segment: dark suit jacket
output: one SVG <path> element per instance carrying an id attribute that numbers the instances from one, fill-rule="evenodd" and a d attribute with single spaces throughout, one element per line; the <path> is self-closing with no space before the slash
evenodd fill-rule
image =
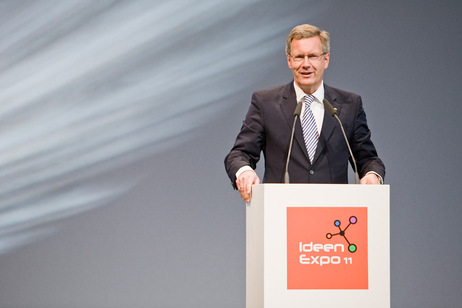
<path id="1" fill-rule="evenodd" d="M 235 173 L 243 166 L 248 165 L 255 169 L 260 157 L 260 152 L 264 152 L 265 164 L 264 183 L 284 183 L 285 164 L 290 140 L 290 136 L 294 118 L 293 114 L 297 103 L 293 82 L 273 88 L 256 92 L 252 96 L 251 104 L 240 132 L 232 149 L 225 159 L 225 168 L 235 188 Z M 290 183 L 348 183 L 347 169 L 350 156 L 340 127 L 336 119 L 325 111 L 322 128 L 313 164 L 310 164 L 303 137 L 300 121 L 297 121 L 293 146 L 289 167 Z M 325 97 L 334 107 L 338 109 L 337 113 L 343 125 L 353 153 L 355 157 L 360 178 L 370 171 L 374 171 L 384 178 L 385 174 L 385 166 L 379 158 L 370 137 L 370 132 L 360 96 L 325 85 Z"/>

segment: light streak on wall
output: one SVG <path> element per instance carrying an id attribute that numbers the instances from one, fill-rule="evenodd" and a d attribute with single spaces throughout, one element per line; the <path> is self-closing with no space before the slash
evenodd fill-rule
<path id="1" fill-rule="evenodd" d="M 252 20 L 260 10 L 260 1 L 152 1 L 47 1 L 7 1 L 0 4 L 0 179 L 0 253 L 49 234 L 55 228 L 50 223 L 106 203 L 132 187 L 138 181 L 138 176 L 112 177 L 107 175 L 145 156 L 167 150 L 184 141 L 194 129 L 208 122 L 213 114 L 227 111 L 228 98 L 254 83 L 255 76 L 270 72 L 272 65 L 267 60 L 276 53 L 283 55 L 283 43 L 280 38 L 299 13 L 260 16 L 262 23 Z M 247 31 L 253 22 L 252 31 Z"/>

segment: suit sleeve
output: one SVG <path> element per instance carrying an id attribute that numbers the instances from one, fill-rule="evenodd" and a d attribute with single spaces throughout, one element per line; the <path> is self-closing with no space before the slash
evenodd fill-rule
<path id="1" fill-rule="evenodd" d="M 226 157 L 224 162 L 226 171 L 231 181 L 234 188 L 236 188 L 236 179 L 235 174 L 242 166 L 249 166 L 253 169 L 255 169 L 258 161 L 259 161 L 261 153 L 265 146 L 265 135 L 262 105 L 261 100 L 258 94 L 254 93 L 252 96 L 251 104 L 234 145 L 230 152 Z"/>
<path id="2" fill-rule="evenodd" d="M 385 167 L 382 161 L 378 156 L 374 145 L 371 139 L 371 133 L 368 127 L 367 122 L 366 115 L 363 108 L 361 97 L 358 97 L 354 127 L 354 130 L 352 138 L 350 142 L 354 156 L 355 156 L 359 174 L 361 178 L 368 172 L 372 171 L 378 173 L 384 180 L 385 176 Z"/>

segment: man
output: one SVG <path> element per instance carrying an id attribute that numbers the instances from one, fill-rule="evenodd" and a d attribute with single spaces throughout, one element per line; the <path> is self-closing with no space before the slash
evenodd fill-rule
<path id="1" fill-rule="evenodd" d="M 329 33 L 307 24 L 295 27 L 288 36 L 286 44 L 286 53 L 288 66 L 292 70 L 294 79 L 289 84 L 255 92 L 252 97 L 251 104 L 240 132 L 232 149 L 225 159 L 225 167 L 235 189 L 238 189 L 243 200 L 249 202 L 252 185 L 261 182 L 254 170 L 262 152 L 265 157 L 265 171 L 263 182 L 270 183 L 279 183 L 283 182 L 293 120 L 293 113 L 299 101 L 303 105 L 300 117 L 295 129 L 295 138 L 289 165 L 290 179 L 292 183 L 348 183 L 347 169 L 350 155 L 338 122 L 324 110 L 323 100 L 327 99 L 333 106 L 342 122 L 358 167 L 361 184 L 381 184 L 385 175 L 385 167 L 380 159 L 370 138 L 370 134 L 360 96 L 327 86 L 323 81 L 324 70 L 328 68 L 330 56 L 330 48 Z"/>

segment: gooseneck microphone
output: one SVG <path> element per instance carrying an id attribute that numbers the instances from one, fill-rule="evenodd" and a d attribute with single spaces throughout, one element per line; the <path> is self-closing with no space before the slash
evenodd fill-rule
<path id="1" fill-rule="evenodd" d="M 292 147 L 294 136 L 296 122 L 299 117 L 300 117 L 301 111 L 303 104 L 302 102 L 299 102 L 296 107 L 293 116 L 294 114 L 294 119 L 291 134 L 290 142 L 288 152 L 285 169 L 285 177 L 284 182 L 286 184 L 290 184 L 289 177 L 288 167 L 291 154 Z"/>
<path id="2" fill-rule="evenodd" d="M 337 108 L 334 108 L 327 99 L 324 99 L 323 102 L 325 108 L 328 112 L 332 116 L 339 122 L 345 141 L 352 159 L 355 173 L 355 184 L 359 184 L 360 183 L 359 176 L 355 159 L 352 152 L 342 124 L 342 123 L 337 115 Z"/>

